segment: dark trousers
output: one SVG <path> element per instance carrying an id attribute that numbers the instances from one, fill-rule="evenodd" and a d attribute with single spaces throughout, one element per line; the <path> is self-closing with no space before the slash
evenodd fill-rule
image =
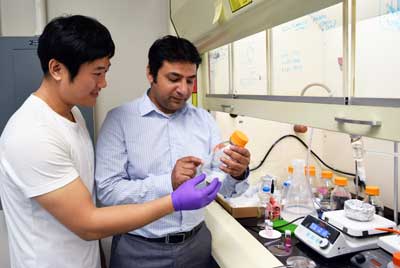
<path id="1" fill-rule="evenodd" d="M 213 268 L 218 267 L 211 255 L 211 234 L 206 225 L 204 223 L 199 231 L 194 235 L 180 244 L 170 244 L 159 242 L 147 241 L 141 238 L 127 234 L 118 235 L 113 237 L 111 252 L 110 268 Z"/>

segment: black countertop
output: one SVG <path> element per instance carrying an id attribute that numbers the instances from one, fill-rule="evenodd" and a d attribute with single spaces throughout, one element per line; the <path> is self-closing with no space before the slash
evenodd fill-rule
<path id="1" fill-rule="evenodd" d="M 358 253 L 353 253 L 329 259 L 325 258 L 320 255 L 315 251 L 302 242 L 296 239 L 296 237 L 292 234 L 292 242 L 293 250 L 290 256 L 283 257 L 275 256 L 285 265 L 288 257 L 293 256 L 302 256 L 307 257 L 311 259 L 316 263 L 318 268 L 358 268 L 350 262 L 350 258 Z M 257 226 L 257 218 L 247 218 L 245 219 L 237 219 L 240 224 L 261 243 L 263 244 L 272 240 L 270 240 L 261 237 L 258 233 L 260 229 Z M 390 255 L 379 249 L 384 254 Z"/>

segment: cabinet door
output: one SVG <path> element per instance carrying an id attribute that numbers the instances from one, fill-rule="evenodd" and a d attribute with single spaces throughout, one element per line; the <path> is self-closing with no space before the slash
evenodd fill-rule
<path id="1" fill-rule="evenodd" d="M 398 81 L 400 66 L 400 1 L 396 0 L 364 0 L 356 2 L 356 33 L 355 42 L 356 46 L 355 53 L 356 62 L 355 67 L 355 88 L 352 94 L 354 97 L 369 98 L 385 98 L 396 99 L 400 98 L 399 82 Z"/>

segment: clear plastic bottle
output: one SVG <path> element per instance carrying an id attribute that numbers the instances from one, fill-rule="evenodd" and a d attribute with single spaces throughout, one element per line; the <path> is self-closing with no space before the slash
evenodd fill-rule
<path id="1" fill-rule="evenodd" d="M 344 202 L 347 200 L 351 199 L 351 195 L 346 186 L 347 186 L 348 182 L 346 178 L 342 177 L 336 177 L 334 182 L 335 186 L 331 194 L 330 202 L 331 204 L 331 210 L 339 210 L 344 209 Z"/>
<path id="2" fill-rule="evenodd" d="M 383 216 L 384 212 L 384 206 L 379 196 L 380 194 L 380 188 L 377 186 L 367 186 L 366 185 L 364 202 L 366 202 L 374 206 L 375 208 L 375 213 L 381 216 Z"/>
<path id="3" fill-rule="evenodd" d="M 269 186 L 267 185 L 263 185 L 262 182 L 259 190 L 257 193 L 259 200 L 259 204 L 262 210 L 261 216 L 261 220 L 257 225 L 260 227 L 264 228 L 265 226 L 265 220 L 269 220 L 270 218 L 271 209 L 270 206 L 271 190 Z"/>
<path id="4" fill-rule="evenodd" d="M 311 188 L 308 181 L 305 176 L 304 171 L 305 162 L 301 159 L 293 160 L 294 171 L 292 181 L 290 185 L 286 199 L 285 206 L 281 212 L 281 216 L 284 220 L 288 221 L 292 221 L 296 219 L 310 214 L 315 216 L 317 215 L 316 210 L 314 206 L 312 193 L 311 192 Z"/>
<path id="5" fill-rule="evenodd" d="M 224 164 L 220 160 L 222 157 L 229 158 L 224 152 L 224 150 L 229 148 L 232 144 L 239 147 L 244 147 L 248 141 L 248 137 L 242 132 L 236 129 L 231 135 L 229 140 L 216 145 L 212 152 L 205 161 L 199 168 L 198 173 L 206 173 L 207 177 L 207 182 L 216 177 L 221 181 L 222 181 L 226 178 L 227 174 L 220 169 L 220 166 Z"/>
<path id="6" fill-rule="evenodd" d="M 394 252 L 392 256 L 392 261 L 387 264 L 387 268 L 400 268 L 400 252 Z"/>
<path id="7" fill-rule="evenodd" d="M 326 211 L 331 209 L 330 203 L 331 191 L 332 193 L 334 187 L 332 181 L 333 174 L 331 171 L 327 170 L 323 170 L 321 173 L 321 178 L 319 186 L 317 187 L 317 191 L 320 202 L 320 207 L 321 205 L 322 210 Z"/>

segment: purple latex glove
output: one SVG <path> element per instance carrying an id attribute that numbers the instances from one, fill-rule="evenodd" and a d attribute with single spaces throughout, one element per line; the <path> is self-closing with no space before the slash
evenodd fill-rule
<path id="1" fill-rule="evenodd" d="M 192 179 L 188 180 L 177 188 L 171 195 L 173 204 L 175 211 L 188 210 L 195 210 L 203 207 L 207 205 L 215 199 L 218 192 L 221 186 L 221 182 L 219 182 L 217 178 L 213 179 L 213 180 L 210 184 L 203 188 L 199 189 L 196 188 L 196 185 L 200 184 L 206 177 L 205 173 L 197 176 Z"/>

